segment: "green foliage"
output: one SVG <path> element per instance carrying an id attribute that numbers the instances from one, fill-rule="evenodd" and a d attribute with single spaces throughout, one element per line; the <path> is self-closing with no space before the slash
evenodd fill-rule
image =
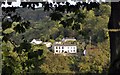
<path id="1" fill-rule="evenodd" d="M 3 33 L 8 34 L 12 33 L 13 32 L 15 31 L 11 28 L 7 28 L 7 29 L 3 31 Z"/>
<path id="2" fill-rule="evenodd" d="M 48 53 L 46 57 L 45 57 L 43 61 L 44 63 L 40 66 L 39 67 L 41 68 L 41 72 L 44 73 L 72 73 L 72 71 L 70 71 L 70 65 L 69 67 L 70 62 L 69 61 L 71 60 L 67 59 L 69 58 L 61 55 L 55 55 L 52 53 Z M 53 61 L 53 59 L 54 59 L 54 60 Z"/>
<path id="3" fill-rule="evenodd" d="M 50 14 L 51 20 L 53 20 L 57 21 L 61 19 L 63 17 L 61 13 L 59 12 L 54 12 Z"/>
<path id="4" fill-rule="evenodd" d="M 38 63 L 42 63 L 38 61 L 41 60 L 45 55 L 46 57 L 47 50 L 46 50 L 47 48 L 43 45 L 28 47 L 32 45 L 27 45 L 30 43 L 25 42 L 27 43 L 21 43 L 20 47 L 18 46 L 17 48 L 13 48 L 15 47 L 9 42 L 8 41 L 7 46 L 5 42 L 4 41 L 2 49 L 3 51 L 3 65 L 4 63 L 3 68 L 3 72 L 4 74 L 4 69 L 7 70 L 7 67 L 12 68 L 9 70 L 14 70 L 10 72 L 12 72 L 12 74 L 19 74 L 17 73 L 23 74 L 27 72 L 35 72 L 41 69 L 37 68 L 39 69 L 36 70 L 37 67 L 35 67 L 41 64 L 35 65 Z"/>
<path id="5" fill-rule="evenodd" d="M 98 44 L 98 48 L 93 49 L 93 50 L 89 48 L 87 50 L 87 55 L 86 56 L 82 56 L 80 62 L 78 66 L 79 67 L 79 71 L 82 73 L 103 73 L 105 70 L 107 73 L 109 66 L 108 68 L 109 64 L 110 61 L 109 60 L 110 56 L 109 51 L 109 45 L 107 44 L 109 44 L 106 40 L 105 42 Z"/>
<path id="6" fill-rule="evenodd" d="M 33 24 L 32 23 L 32 28 L 29 30 L 24 34 L 26 39 L 30 41 L 34 38 L 39 38 L 43 41 L 47 41 L 51 39 L 53 40 L 58 39 L 56 40 L 60 40 L 59 35 L 62 35 L 64 37 L 72 37 L 79 38 L 79 35 L 83 35 L 82 36 L 85 40 L 89 40 L 89 36 L 93 37 L 92 38 L 92 41 L 93 43 L 100 42 L 104 41 L 106 38 L 106 32 L 102 29 L 107 28 L 107 24 L 109 20 L 110 9 L 110 5 L 105 4 L 101 4 L 100 7 L 100 9 L 94 8 L 88 11 L 86 7 L 76 11 L 77 12 L 72 12 L 64 13 L 56 11 L 55 13 L 60 13 L 60 14 L 64 16 L 58 21 L 57 19 L 56 22 L 52 21 L 50 21 L 50 17 L 46 16 L 42 10 L 44 8 L 37 9 L 34 11 L 33 11 L 29 9 L 26 9 L 29 11 L 23 12 L 25 13 L 21 15 L 26 16 L 33 21 L 32 16 L 35 20 L 36 18 L 37 22 L 31 21 Z M 39 17 L 38 19 L 37 19 L 38 13 L 38 12 L 44 15 L 40 16 Z M 30 18 L 30 16 L 31 15 L 27 14 L 30 10 L 32 17 Z M 104 13 L 103 11 L 101 15 L 100 12 L 101 11 L 104 10 Z M 105 7 L 106 11 L 101 7 Z M 53 12 L 52 14 L 54 15 L 51 17 L 55 17 Z M 47 14 L 51 12 L 51 11 L 47 13 L 45 12 Z M 35 13 L 36 13 L 36 15 L 34 14 L 31 13 Z M 42 20 L 39 18 L 42 17 Z M 20 37 L 19 35 L 18 39 Z M 22 10 L 24 9 L 19 9 Z M 23 15 L 25 14 L 26 14 L 27 15 Z M 59 18 L 58 16 L 57 18 Z M 82 40 L 81 38 L 80 40 Z"/>
<path id="7" fill-rule="evenodd" d="M 111 10 L 111 9 L 110 5 L 106 4 L 101 4 L 99 9 L 94 9 L 95 11 L 95 15 L 98 16 L 107 15 L 105 16 L 110 16 L 111 12 L 110 14 Z"/>
<path id="8" fill-rule="evenodd" d="M 3 35 L 1 36 L 3 36 L 2 43 L 2 51 L 3 59 L 2 57 L 3 62 L 2 67 L 3 65 L 2 70 L 2 75 L 9 75 L 13 74 L 11 75 L 22 74 L 26 74 L 28 72 L 37 72 L 36 67 L 38 70 L 38 66 L 39 60 L 40 60 L 45 56 L 46 48 L 41 45 L 38 47 L 41 49 L 32 48 L 31 43 L 24 39 L 24 36 L 22 36 L 22 38 L 20 39 L 22 39 L 20 43 L 18 44 L 15 43 L 15 39 L 12 38 L 14 34 L 15 35 L 22 33 L 24 33 L 28 28 L 29 30 L 30 22 L 28 21 L 21 20 L 21 17 L 17 15 L 14 13 L 15 14 L 11 14 L 11 20 L 6 20 L 4 17 L 3 20 L 2 24 L 3 28 L 3 32 L 2 30 Z M 10 15 L 10 14 L 4 12 L 6 16 L 7 15 Z"/>
<path id="9" fill-rule="evenodd" d="M 108 69 L 109 61 L 109 47 L 105 40 L 106 40 L 106 33 L 103 29 L 103 28 L 107 28 L 107 24 L 109 20 L 110 9 L 109 5 L 102 4 L 100 5 L 100 9 L 99 11 L 95 8 L 88 11 L 88 7 L 84 7 L 78 10 L 74 9 L 74 6 L 69 6 L 73 8 L 69 10 L 71 12 L 67 13 L 62 13 L 58 11 L 56 12 L 51 13 L 49 17 L 42 13 L 41 9 L 34 10 L 37 15 L 34 14 L 34 11 L 29 10 L 25 12 L 21 12 L 22 16 L 23 16 L 27 19 L 29 19 L 32 21 L 26 21 L 22 20 L 20 16 L 15 15 L 11 17 L 13 22 L 9 21 L 3 21 L 2 25 L 3 29 L 3 40 L 2 38 L 3 42 L 2 41 L 3 47 L 2 46 L 3 54 L 2 52 L 3 58 L 3 75 L 7 73 L 10 75 L 12 74 L 16 75 L 16 74 L 37 73 L 87 73 L 101 73 L 105 71 Z M 82 54 L 81 42 L 88 42 L 90 35 L 92 38 L 92 43 L 96 43 L 98 49 L 92 50 L 87 49 L 87 55 L 85 56 L 78 55 L 78 57 L 74 57 L 68 56 L 70 57 L 59 55 L 54 55 L 53 53 L 49 52 L 47 47 L 46 46 L 42 44 L 38 45 L 32 45 L 28 42 L 35 38 L 39 38 L 43 41 L 49 41 L 53 43 L 56 41 L 60 41 L 62 38 L 67 37 L 75 37 L 77 40 L 77 42 L 68 42 L 71 43 L 78 43 L 77 45 L 79 46 L 78 49 L 80 53 L 78 54 Z M 21 9 L 17 11 L 26 11 L 22 9 Z M 50 18 L 54 20 L 56 21 L 51 21 Z M 38 14 L 43 14 L 39 16 Z M 43 16 L 41 19 L 39 17 Z M 24 4 L 23 2 L 23 6 L 25 7 Z M 90 46 L 92 45 L 88 45 L 86 46 Z M 44 12 L 47 14 L 49 13 Z M 32 17 L 29 16 L 31 15 Z M 36 20 L 38 21 L 33 21 Z"/>

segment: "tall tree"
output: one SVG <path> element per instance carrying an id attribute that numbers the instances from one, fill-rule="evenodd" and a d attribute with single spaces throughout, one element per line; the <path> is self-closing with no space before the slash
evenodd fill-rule
<path id="1" fill-rule="evenodd" d="M 111 62 L 109 75 L 113 75 L 114 74 L 119 75 L 120 67 L 120 29 L 119 31 L 120 27 L 120 2 L 112 2 L 111 5 L 111 14 L 110 19 L 108 25 L 110 40 L 110 48 L 111 52 L 110 50 L 111 56 Z"/>

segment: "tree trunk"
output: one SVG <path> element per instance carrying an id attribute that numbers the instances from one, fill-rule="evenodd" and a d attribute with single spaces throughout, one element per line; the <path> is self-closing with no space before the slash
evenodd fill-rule
<path id="1" fill-rule="evenodd" d="M 110 40 L 110 54 L 111 52 L 110 63 L 111 63 L 110 66 L 109 75 L 114 75 L 112 74 L 119 75 L 120 71 L 120 31 L 116 31 L 116 32 L 111 31 L 109 32 Z M 111 5 L 111 14 L 110 19 L 108 25 L 108 29 L 120 29 L 120 2 L 112 2 Z"/>

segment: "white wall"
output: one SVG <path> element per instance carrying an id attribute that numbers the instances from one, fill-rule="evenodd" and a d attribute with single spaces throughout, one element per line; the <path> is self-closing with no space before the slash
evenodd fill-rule
<path id="1" fill-rule="evenodd" d="M 56 54 L 68 52 L 66 53 L 77 53 L 77 47 L 76 46 L 54 46 L 54 53 Z M 64 52 L 61 51 L 63 50 Z M 57 49 L 55 48 L 57 47 Z M 63 47 L 63 49 L 61 48 Z M 59 50 L 59 48 L 60 48 L 60 49 Z M 59 52 L 56 52 L 57 51 Z"/>

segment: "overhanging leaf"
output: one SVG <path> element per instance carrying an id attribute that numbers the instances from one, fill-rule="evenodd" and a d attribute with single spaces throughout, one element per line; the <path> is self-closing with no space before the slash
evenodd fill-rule
<path id="1" fill-rule="evenodd" d="M 13 32 L 15 31 L 11 28 L 7 28 L 7 29 L 3 31 L 3 33 L 8 34 L 12 33 Z"/>
<path id="2" fill-rule="evenodd" d="M 4 38 L 2 37 L 4 36 L 0 36 L 0 39 Z"/>
<path id="3" fill-rule="evenodd" d="M 12 28 L 16 27 L 19 23 L 20 25 L 20 22 L 13 22 L 12 24 Z"/>

